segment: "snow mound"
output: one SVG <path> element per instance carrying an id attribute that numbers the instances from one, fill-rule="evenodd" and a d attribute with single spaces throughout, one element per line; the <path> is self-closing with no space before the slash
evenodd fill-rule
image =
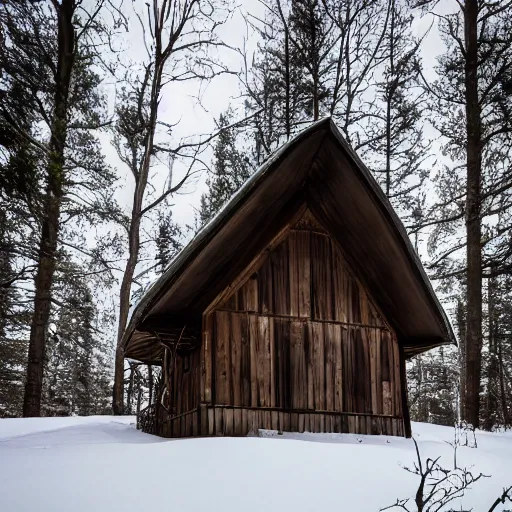
<path id="1" fill-rule="evenodd" d="M 401 498 L 412 496 L 416 489 L 416 477 L 403 469 L 404 464 L 411 467 L 416 457 L 412 440 L 383 436 L 363 436 L 344 434 L 305 434 L 262 432 L 259 438 L 202 438 L 168 441 L 136 431 L 133 417 L 77 417 L 0 420 L 0 511 L 23 512 L 33 510 L 40 512 L 139 512 L 149 510 L 165 510 L 181 512 L 212 510 L 255 512 L 332 510 L 352 512 L 377 511 Z M 462 502 L 452 504 L 455 509 L 472 506 L 475 512 L 486 511 L 505 485 L 512 485 L 512 437 L 510 433 L 493 434 L 478 432 L 478 449 L 462 447 L 458 450 L 459 464 L 493 476 L 475 483 Z M 448 444 L 453 438 L 453 428 L 415 423 L 413 430 L 423 456 L 440 457 L 444 467 L 451 467 L 454 452 Z"/>

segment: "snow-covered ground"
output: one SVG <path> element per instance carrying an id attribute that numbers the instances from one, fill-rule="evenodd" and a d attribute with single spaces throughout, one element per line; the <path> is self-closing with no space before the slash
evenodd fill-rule
<path id="1" fill-rule="evenodd" d="M 401 498 L 413 496 L 418 478 L 403 469 L 404 465 L 411 467 L 416 457 L 412 440 L 381 436 L 363 436 L 332 434 L 297 434 L 273 435 L 257 438 L 212 438 L 177 440 L 165 440 L 138 432 L 135 428 L 133 417 L 89 417 L 75 418 L 0 419 L 0 512 L 7 512 L 133 512 L 159 511 L 180 512 L 199 511 L 248 512 L 323 511 L 354 512 L 377 511 Z M 474 466 L 474 471 L 493 476 L 475 483 L 462 504 L 476 512 L 485 512 L 506 485 L 512 485 L 512 433 L 493 434 L 478 432 L 478 449 L 462 447 L 458 450 L 459 465 Z M 453 440 L 453 428 L 414 423 L 413 430 L 423 456 L 440 457 L 444 467 L 451 467 L 454 452 L 447 442 Z M 511 510 L 510 504 L 496 510 Z M 456 502 L 452 508 L 459 510 L 461 504 Z"/>

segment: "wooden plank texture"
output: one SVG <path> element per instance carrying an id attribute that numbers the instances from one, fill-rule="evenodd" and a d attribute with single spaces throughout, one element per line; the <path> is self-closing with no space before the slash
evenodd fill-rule
<path id="1" fill-rule="evenodd" d="M 206 345 L 197 361 L 197 371 L 184 372 L 181 366 L 174 376 L 173 389 L 182 388 L 175 405 L 180 411 L 194 406 L 198 396 L 205 400 L 211 387 L 215 391 L 215 404 L 251 409 L 243 413 L 223 413 L 220 417 L 215 413 L 213 430 L 219 435 L 219 428 L 225 435 L 242 435 L 253 427 L 316 432 L 400 432 L 400 424 L 380 419 L 380 415 L 401 416 L 400 360 L 397 339 L 384 324 L 369 294 L 351 271 L 340 248 L 310 216 L 298 224 L 264 256 L 255 258 L 259 263 L 252 273 L 245 271 L 244 279 L 229 299 L 222 302 L 209 323 L 205 315 L 203 340 Z M 185 432 L 194 428 L 192 423 L 178 427 Z M 339 416 L 326 414 L 328 412 L 347 413 Z M 213 377 L 214 383 L 208 383 L 209 375 L 213 371 Z M 209 433 L 213 431 L 208 418 L 207 427 Z M 212 339 L 208 345 L 208 332 L 212 332 Z M 213 358 L 213 364 L 208 365 L 207 357 Z"/>
<path id="2" fill-rule="evenodd" d="M 331 241 L 328 236 L 315 233 L 311 233 L 311 270 L 313 309 L 313 318 L 323 320 L 333 320 L 332 285 L 332 281 Z"/>

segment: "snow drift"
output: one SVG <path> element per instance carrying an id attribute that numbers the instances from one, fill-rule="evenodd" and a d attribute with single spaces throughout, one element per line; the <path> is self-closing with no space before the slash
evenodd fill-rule
<path id="1" fill-rule="evenodd" d="M 377 511 L 401 498 L 414 496 L 418 478 L 404 470 L 402 466 L 412 466 L 415 459 L 414 442 L 402 438 L 345 434 L 287 434 L 265 433 L 259 438 L 211 438 L 176 440 L 162 439 L 136 431 L 133 417 L 89 417 L 83 418 L 0 419 L 0 510 L 7 512 L 64 512 L 140 512 L 151 510 L 186 512 L 209 510 L 260 512 L 348 511 L 353 512 Z M 461 502 L 452 503 L 453 508 L 472 507 L 475 512 L 486 511 L 505 486 L 512 484 L 512 434 L 477 432 L 478 448 L 459 447 L 458 463 L 493 477 L 476 482 Z M 448 443 L 453 440 L 453 428 L 413 423 L 413 430 L 423 457 L 441 456 L 441 463 L 449 469 L 453 463 L 453 449 Z M 505 504 L 500 510 L 512 509 Z"/>

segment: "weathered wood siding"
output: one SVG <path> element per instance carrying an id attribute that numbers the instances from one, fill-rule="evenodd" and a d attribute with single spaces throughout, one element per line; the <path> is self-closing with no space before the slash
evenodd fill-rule
<path id="1" fill-rule="evenodd" d="M 161 388 L 156 403 L 144 410 L 139 417 L 142 430 L 146 432 L 164 437 L 187 437 L 200 435 L 200 418 L 199 413 L 201 374 L 201 350 L 198 348 L 194 350 L 178 350 L 175 358 L 171 357 L 169 351 L 162 362 L 162 377 Z"/>
<path id="2" fill-rule="evenodd" d="M 251 313 L 216 311 L 214 317 L 215 355 L 215 404 L 255 407 L 273 407 L 289 409 L 348 412 L 380 415 L 401 416 L 400 382 L 398 348 L 388 330 L 298 319 L 287 319 Z"/>
<path id="3" fill-rule="evenodd" d="M 394 435 L 401 436 L 405 435 L 403 422 L 401 418 L 320 411 L 316 412 L 283 410 L 267 408 L 250 408 L 216 405 L 204 409 L 204 430 L 201 435 L 226 435 L 243 436 L 249 434 L 257 434 L 258 430 L 262 429 L 293 432 L 321 432 L 351 433 L 373 435 Z"/>
<path id="4" fill-rule="evenodd" d="M 200 367 L 199 363 L 200 355 L 200 350 L 194 350 L 187 353 L 179 354 L 176 359 L 176 365 L 173 372 L 173 381 L 171 387 L 171 398 L 169 410 L 172 411 L 172 415 L 180 415 L 197 408 L 199 399 L 199 373 Z"/>
<path id="5" fill-rule="evenodd" d="M 171 358 L 165 360 L 170 364 L 166 372 L 163 368 L 162 378 L 168 381 L 163 397 L 157 407 L 156 416 L 156 430 L 158 434 L 167 437 L 180 437 L 192 435 L 198 435 L 197 411 L 200 399 L 200 361 L 201 353 L 199 349 L 184 351 L 179 351 L 175 359 Z"/>
<path id="6" fill-rule="evenodd" d="M 229 297 L 219 303 L 206 321 L 213 349 L 209 380 L 205 385 L 212 399 L 207 402 L 237 410 L 267 408 L 270 418 L 286 410 L 292 414 L 312 414 L 318 423 L 312 431 L 359 431 L 354 418 L 371 417 L 380 425 L 383 420 L 377 418 L 386 417 L 382 427 L 368 425 L 367 429 L 401 435 L 404 429 L 385 423 L 395 417 L 400 424 L 402 415 L 399 355 L 396 338 L 373 304 L 367 292 L 346 264 L 341 250 L 308 212 L 250 272 L 249 276 Z M 288 421 L 293 431 L 301 428 L 290 415 Z M 335 416 L 330 413 L 354 413 L 350 415 Z M 218 424 L 214 418 L 213 428 L 217 434 Z"/>

